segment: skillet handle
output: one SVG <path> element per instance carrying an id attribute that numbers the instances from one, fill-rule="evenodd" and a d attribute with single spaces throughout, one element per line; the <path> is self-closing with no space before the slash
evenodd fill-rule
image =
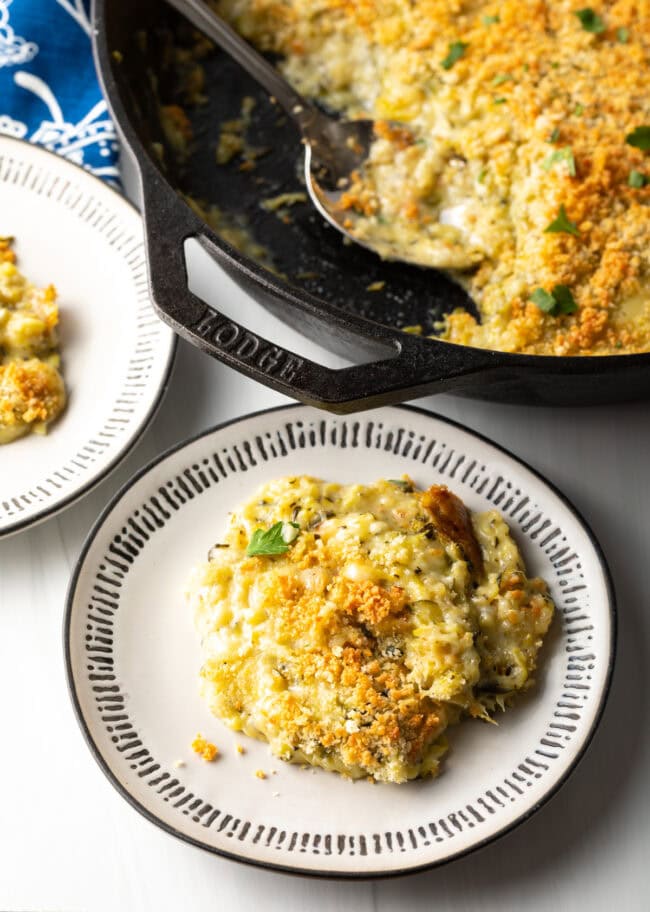
<path id="1" fill-rule="evenodd" d="M 144 220 L 152 301 L 160 317 L 183 337 L 207 353 L 252 378 L 304 403 L 342 414 L 393 403 L 436 392 L 459 391 L 484 384 L 495 371 L 503 380 L 505 364 L 499 353 L 473 349 L 406 334 L 362 318 L 338 313 L 336 309 L 316 300 L 296 299 L 296 321 L 307 330 L 317 325 L 347 344 L 350 351 L 364 348 L 382 352 L 376 361 L 338 369 L 325 367 L 269 341 L 209 306 L 189 290 L 183 242 L 195 237 L 222 268 L 255 294 L 272 295 L 281 300 L 285 313 L 291 306 L 291 297 L 273 286 L 273 276 L 266 280 L 249 271 L 245 261 L 214 243 L 201 218 L 182 202 L 149 160 L 141 163 Z"/>

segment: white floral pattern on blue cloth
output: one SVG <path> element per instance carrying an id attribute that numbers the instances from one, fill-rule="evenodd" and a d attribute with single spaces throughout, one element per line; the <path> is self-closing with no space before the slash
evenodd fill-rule
<path id="1" fill-rule="evenodd" d="M 112 182 L 118 181 L 118 147 L 116 135 L 98 84 L 92 56 L 89 0 L 0 0 L 0 132 L 40 144 Z"/>

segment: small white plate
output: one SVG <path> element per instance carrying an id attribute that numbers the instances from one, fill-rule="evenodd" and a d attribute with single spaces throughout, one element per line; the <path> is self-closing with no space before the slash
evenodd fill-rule
<path id="1" fill-rule="evenodd" d="M 68 597 L 65 638 L 70 689 L 82 728 L 99 765 L 122 795 L 142 814 L 171 833 L 211 851 L 256 864 L 323 876 L 363 877 L 402 873 L 446 862 L 498 836 L 526 818 L 557 790 L 584 752 L 600 716 L 610 681 L 614 650 L 614 612 L 608 572 L 597 544 L 571 505 L 536 473 L 490 442 L 442 418 L 410 408 L 388 408 L 347 417 L 330 416 L 299 405 L 253 415 L 208 432 L 160 457 L 127 484 L 105 511 L 87 541 L 72 580 Z M 544 648 L 536 687 L 493 726 L 470 720 L 449 731 L 451 748 L 439 778 L 393 786 L 348 781 L 332 773 L 302 769 L 272 758 L 266 744 L 235 735 L 209 713 L 197 690 L 202 651 L 183 594 L 190 568 L 204 557 L 227 523 L 227 513 L 263 482 L 292 473 L 307 473 L 339 482 L 366 482 L 408 472 L 419 486 L 445 482 L 475 511 L 495 506 L 506 516 L 531 572 L 547 578 L 559 611 Z M 216 742 L 223 754 L 216 763 L 204 763 L 188 747 L 197 731 Z M 259 768 L 270 774 L 266 781 L 254 777 Z M 235 744 L 244 743 L 246 755 L 238 755 Z"/>
<path id="2" fill-rule="evenodd" d="M 68 407 L 44 438 L 34 434 L 0 447 L 0 538 L 48 517 L 76 500 L 115 467 L 137 440 L 154 413 L 165 388 L 175 348 L 175 336 L 156 316 L 149 300 L 140 215 L 121 195 L 83 169 L 53 154 L 25 142 L 0 136 L 0 235 L 14 235 L 19 268 L 35 285 L 55 284 L 59 294 L 62 369 L 69 397 Z"/>

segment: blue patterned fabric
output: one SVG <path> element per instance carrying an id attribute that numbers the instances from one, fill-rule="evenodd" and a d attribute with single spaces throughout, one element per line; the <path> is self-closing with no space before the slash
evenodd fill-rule
<path id="1" fill-rule="evenodd" d="M 111 182 L 118 179 L 117 161 L 118 149 L 115 132 L 100 91 L 93 63 L 91 45 L 90 0 L 0 0 L 0 132 L 37 143 L 85 167 Z"/>

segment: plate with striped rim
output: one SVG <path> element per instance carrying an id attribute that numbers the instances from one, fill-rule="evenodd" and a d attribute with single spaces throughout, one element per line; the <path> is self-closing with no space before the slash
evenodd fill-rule
<path id="1" fill-rule="evenodd" d="M 439 865 L 481 846 L 523 822 L 559 789 L 587 748 L 603 710 L 614 663 L 615 613 L 608 568 L 591 532 L 567 500 L 532 469 L 493 443 L 446 419 L 409 407 L 386 408 L 351 416 L 329 416 L 303 406 L 290 406 L 252 415 L 210 430 L 161 456 L 133 478 L 113 499 L 89 536 L 71 580 L 65 619 L 66 666 L 73 704 L 90 749 L 112 784 L 141 814 L 175 836 L 222 856 L 295 873 L 354 878 L 400 874 Z M 338 482 L 367 482 L 408 473 L 419 487 L 446 483 L 473 510 L 496 508 L 505 516 L 530 571 L 547 579 L 558 610 L 543 650 L 536 686 L 493 726 L 470 721 L 449 731 L 450 751 L 437 778 L 392 785 L 353 782 L 323 770 L 304 769 L 272 758 L 266 743 L 245 739 L 246 754 L 238 754 L 235 735 L 210 713 L 199 695 L 200 645 L 183 598 L 189 571 L 218 538 L 230 511 L 262 483 L 290 474 L 308 474 Z M 199 730 L 222 750 L 217 763 L 204 763 L 188 746 Z M 255 778 L 259 768 L 270 773 L 267 779 Z"/>
<path id="2" fill-rule="evenodd" d="M 44 436 L 31 434 L 0 447 L 0 538 L 37 523 L 74 502 L 108 474 L 133 446 L 152 417 L 166 387 L 175 348 L 175 335 L 156 317 L 149 299 L 140 215 L 126 199 L 81 167 L 27 142 L 0 136 L 0 235 L 14 237 L 19 269 L 39 288 L 53 283 L 58 290 L 60 351 L 68 398 L 66 409 Z"/>

